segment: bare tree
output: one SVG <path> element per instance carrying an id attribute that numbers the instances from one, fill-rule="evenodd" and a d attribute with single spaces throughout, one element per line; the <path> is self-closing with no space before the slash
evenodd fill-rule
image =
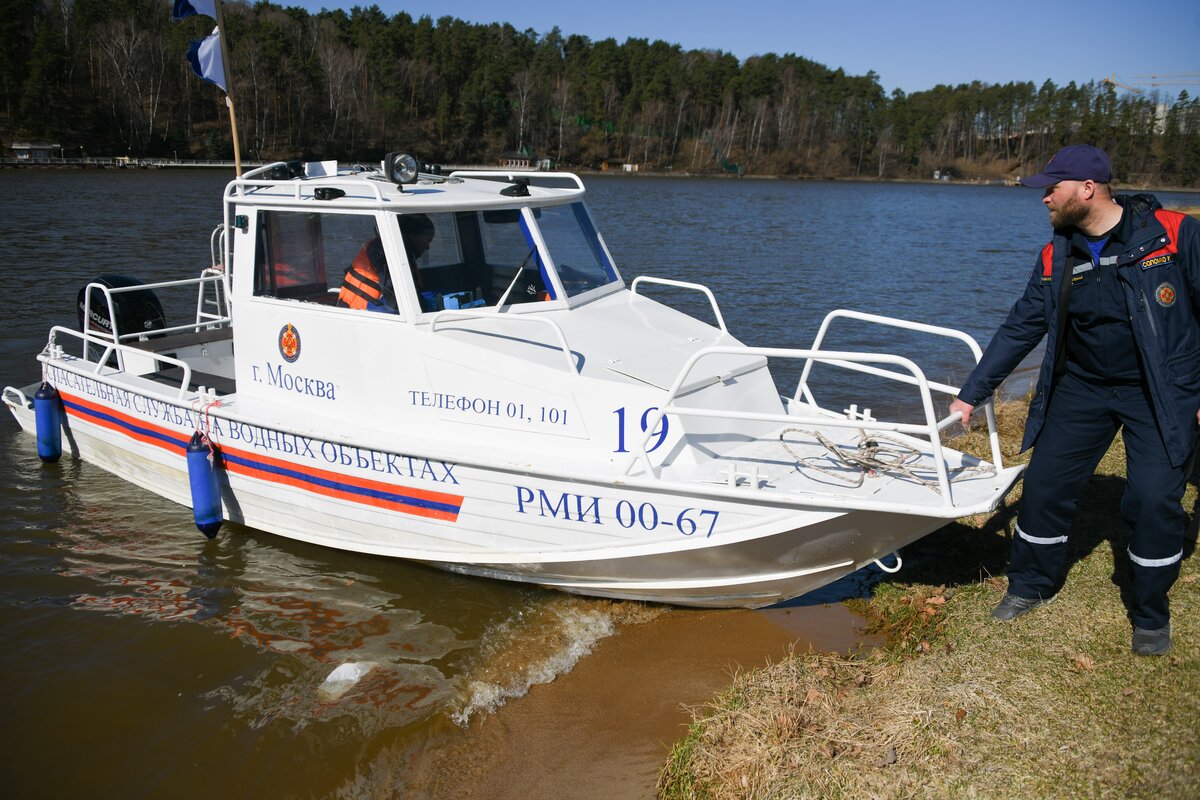
<path id="1" fill-rule="evenodd" d="M 688 107 L 691 96 L 691 91 L 685 88 L 679 91 L 676 119 L 674 129 L 669 159 L 669 163 L 674 164 L 675 154 L 679 139 L 680 130 L 685 108 Z"/>
<path id="2" fill-rule="evenodd" d="M 512 81 L 516 100 L 514 107 L 517 117 L 517 151 L 524 151 L 524 138 L 530 112 L 531 100 L 535 84 L 534 78 L 528 69 L 523 69 L 514 76 Z"/>
<path id="3" fill-rule="evenodd" d="M 153 136 L 162 99 L 167 60 L 166 45 L 161 33 L 137 20 L 125 19 L 104 24 L 97 37 L 97 46 L 112 72 L 111 88 L 114 92 L 114 103 L 120 98 L 120 108 L 114 105 L 114 110 L 126 121 L 125 140 L 130 150 L 144 152 Z"/>
<path id="4" fill-rule="evenodd" d="M 561 76 L 556 82 L 554 92 L 554 101 L 558 108 L 558 148 L 557 153 L 559 161 L 563 159 L 564 136 L 564 124 L 567 114 L 567 108 L 570 96 L 571 84 L 565 76 Z"/>
<path id="5" fill-rule="evenodd" d="M 326 84 L 328 110 L 330 115 L 329 140 L 334 141 L 337 136 L 339 123 L 351 117 L 351 113 L 358 104 L 359 77 L 365 67 L 365 55 L 361 49 L 352 49 L 340 40 L 336 27 L 326 19 L 319 29 L 316 44 L 316 53 Z"/>

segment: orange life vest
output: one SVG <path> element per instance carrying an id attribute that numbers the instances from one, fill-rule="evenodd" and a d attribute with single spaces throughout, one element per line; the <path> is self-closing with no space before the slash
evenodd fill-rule
<path id="1" fill-rule="evenodd" d="M 364 311 L 370 304 L 383 304 L 384 291 L 378 271 L 367 254 L 367 249 L 365 245 L 356 256 L 350 268 L 345 274 L 338 298 L 338 305 Z"/>

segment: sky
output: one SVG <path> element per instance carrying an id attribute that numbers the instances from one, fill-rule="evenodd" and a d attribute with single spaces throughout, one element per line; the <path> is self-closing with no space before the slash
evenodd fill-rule
<path id="1" fill-rule="evenodd" d="M 743 59 L 760 53 L 792 53 L 857 76 L 874 69 L 884 90 L 922 91 L 939 84 L 1024 81 L 1065 83 L 1096 81 L 1115 75 L 1118 82 L 1155 91 L 1151 83 L 1169 84 L 1157 88 L 1173 97 L 1183 88 L 1194 96 L 1200 92 L 1200 3 L 1193 0 L 1157 0 L 1139 3 L 1128 0 L 1006 0 L 1002 2 L 896 0 L 735 0 L 731 2 L 648 0 L 506 0 L 378 0 L 377 5 L 389 16 L 404 10 L 414 18 L 451 16 L 475 23 L 504 22 L 542 34 L 557 26 L 564 35 L 579 34 L 594 40 L 639 38 L 658 39 L 690 49 L 719 49 Z M 274 0 L 283 6 L 302 6 L 310 11 L 371 5 L 370 0 Z"/>

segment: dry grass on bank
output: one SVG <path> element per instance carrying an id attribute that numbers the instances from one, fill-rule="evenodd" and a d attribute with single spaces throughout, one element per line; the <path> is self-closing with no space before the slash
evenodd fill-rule
<path id="1" fill-rule="evenodd" d="M 889 645 L 866 655 L 800 654 L 762 670 L 737 676 L 734 685 L 698 715 L 686 739 L 676 745 L 658 783 L 661 798 L 1068 797 L 1171 798 L 1200 796 L 1200 561 L 1190 556 L 1171 595 L 1176 649 L 1164 658 L 1143 658 L 1130 653 L 1130 628 L 1121 598 L 1126 572 L 1126 530 L 1118 512 L 1125 456 L 1119 440 L 1106 456 L 1082 499 L 1072 538 L 1072 566 L 1065 589 L 1051 606 L 1005 625 L 992 621 L 989 610 L 1003 596 L 1007 541 L 1016 495 L 990 518 L 958 521 L 905 552 L 906 568 L 858 606 L 870 628 L 888 635 Z M 1010 455 L 1023 418 L 1023 403 L 1000 409 L 1006 456 Z M 955 446 L 976 450 L 984 439 L 978 432 Z M 1196 487 L 1190 486 L 1184 504 L 1196 511 Z"/>

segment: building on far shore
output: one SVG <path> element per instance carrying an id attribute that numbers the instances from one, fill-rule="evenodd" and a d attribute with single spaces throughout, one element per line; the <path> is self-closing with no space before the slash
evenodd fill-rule
<path id="1" fill-rule="evenodd" d="M 32 142 L 18 142 L 14 141 L 10 147 L 18 161 L 43 161 L 55 158 L 62 158 L 62 148 L 60 144 L 54 143 Z"/>
<path id="2" fill-rule="evenodd" d="M 533 165 L 534 161 L 533 157 L 525 150 L 519 151 L 507 151 L 501 154 L 500 159 L 500 166 L 507 168 L 524 169 L 528 169 Z"/>
<path id="3" fill-rule="evenodd" d="M 608 158 L 601 161 L 601 171 L 623 171 L 629 173 L 639 171 L 639 165 L 635 163 L 629 163 L 620 158 Z"/>

